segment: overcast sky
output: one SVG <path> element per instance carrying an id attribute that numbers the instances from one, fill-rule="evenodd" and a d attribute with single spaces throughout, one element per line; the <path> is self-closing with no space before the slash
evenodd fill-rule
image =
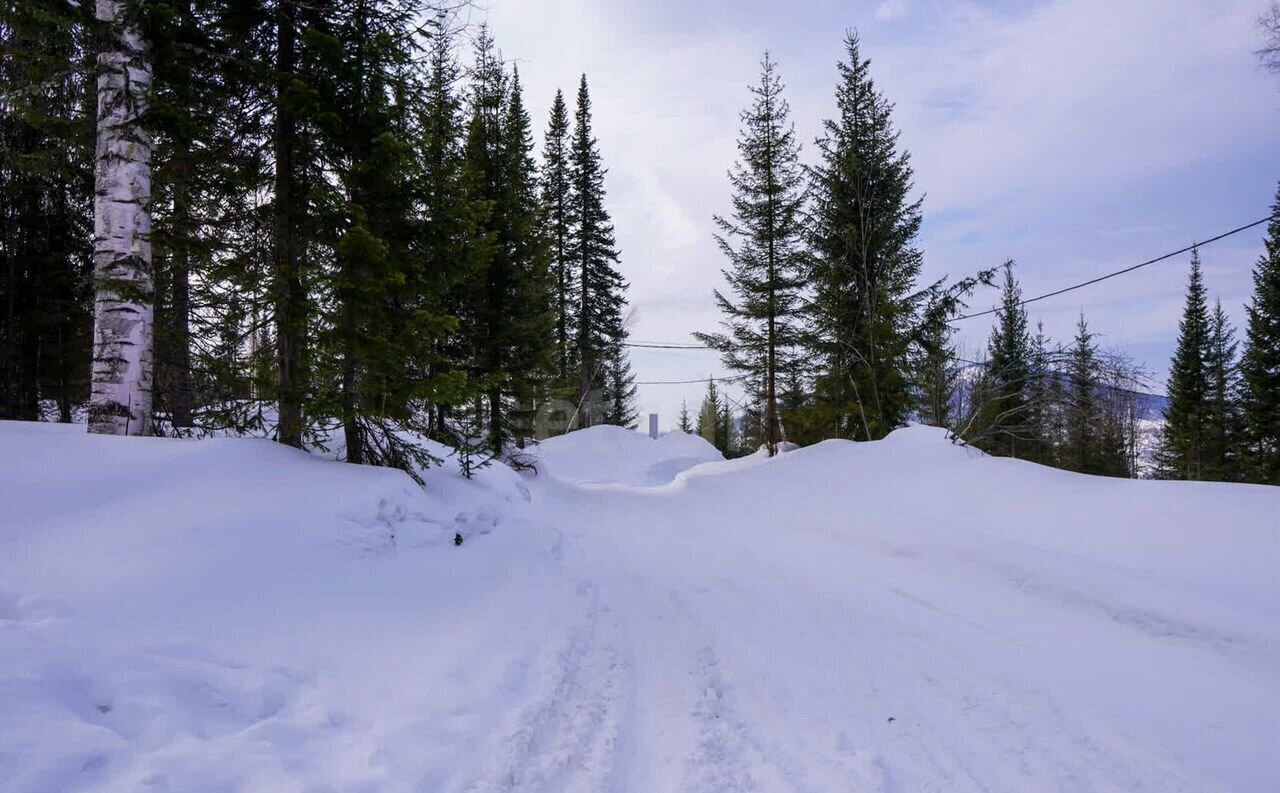
<path id="1" fill-rule="evenodd" d="M 714 244 L 712 215 L 726 212 L 739 118 L 765 48 L 777 60 L 807 161 L 822 119 L 832 113 L 836 70 L 846 29 L 858 30 L 877 85 L 896 105 L 895 122 L 914 161 L 916 190 L 924 196 L 925 277 L 962 276 L 1012 258 L 1027 296 L 1123 267 L 1266 216 L 1280 179 L 1280 80 L 1261 71 L 1253 55 L 1261 40 L 1255 22 L 1264 0 L 1082 0 L 963 2 L 948 0 L 790 0 L 490 0 L 472 21 L 487 18 L 505 58 L 519 65 L 539 144 L 556 87 L 572 101 L 580 73 L 588 74 L 612 213 L 635 316 L 632 340 L 689 342 L 691 330 L 714 330 L 719 320 L 711 297 L 725 263 Z M 1122 348 L 1151 370 L 1160 389 L 1173 345 L 1185 283 L 1187 257 L 1028 307 L 1053 338 L 1069 340 L 1081 309 L 1105 346 Z M 1261 227 L 1208 247 L 1202 254 L 1209 292 L 1241 323 L 1262 238 Z M 632 362 L 639 381 L 689 379 L 725 373 L 714 352 L 633 350 Z M 683 397 L 695 412 L 705 385 L 640 387 L 641 412 L 659 412 L 664 430 L 673 423 Z M 959 342 L 972 350 L 985 343 L 989 317 L 963 322 Z M 989 308 L 998 296 L 993 289 L 971 300 L 973 309 Z"/>

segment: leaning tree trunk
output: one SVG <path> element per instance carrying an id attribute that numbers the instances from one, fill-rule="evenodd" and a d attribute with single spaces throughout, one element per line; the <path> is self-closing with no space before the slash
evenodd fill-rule
<path id="1" fill-rule="evenodd" d="M 98 56 L 94 263 L 95 317 L 91 396 L 88 421 L 90 432 L 120 435 L 141 435 L 149 431 L 152 391 L 153 290 L 150 237 L 151 140 L 139 122 L 151 88 L 151 68 L 142 37 L 136 28 L 125 22 L 123 0 L 97 0 L 96 17 L 110 27 L 105 46 Z"/>

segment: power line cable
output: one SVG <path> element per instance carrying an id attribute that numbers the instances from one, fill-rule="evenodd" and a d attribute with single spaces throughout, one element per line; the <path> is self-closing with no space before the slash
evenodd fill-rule
<path id="1" fill-rule="evenodd" d="M 734 376 L 724 377 L 713 377 L 685 380 L 645 381 L 636 381 L 634 385 L 663 385 L 704 383 L 714 381 L 726 383 L 739 381 L 748 377 L 746 374 Z"/>
<path id="2" fill-rule="evenodd" d="M 632 348 L 655 349 L 692 350 L 698 351 L 713 349 L 703 345 L 674 343 L 622 342 L 622 346 Z"/>
<path id="3" fill-rule="evenodd" d="M 1279 213 L 1233 229 L 1197 243 L 1097 277 L 1020 301 L 1017 305 L 1022 306 L 1064 294 L 1126 274 L 1208 245 L 1280 218 Z M 624 341 L 621 346 L 644 349 L 715 351 L 712 347 L 697 344 L 672 342 L 638 342 Z M 694 380 L 636 381 L 635 385 L 656 385 L 704 383 L 716 378 L 703 378 Z M 986 310 L 958 316 L 950 321 L 956 322 L 997 313 L 1001 308 L 993 308 Z M 723 382 L 732 382 L 743 379 L 749 375 L 741 375 L 732 377 L 718 378 Z M 1148 392 L 1135 392 L 1159 396 L 1165 396 Z"/>
<path id="4" fill-rule="evenodd" d="M 1206 240 L 1119 270 L 1095 278 L 1020 301 L 1017 305 L 1022 306 L 1083 288 L 1128 273 L 1188 252 L 1195 248 L 1202 247 L 1274 220 L 1280 219 L 1280 215 L 1273 215 L 1239 227 Z M 994 308 L 955 317 L 950 321 L 955 322 L 996 313 L 1001 309 Z"/>

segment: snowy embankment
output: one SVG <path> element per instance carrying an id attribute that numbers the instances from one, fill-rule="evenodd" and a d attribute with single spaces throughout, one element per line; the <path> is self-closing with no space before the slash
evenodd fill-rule
<path id="1" fill-rule="evenodd" d="M 650 791 L 1274 791 L 1280 764 L 1280 488 L 1095 479 L 966 453 L 927 428 L 908 429 L 874 445 L 829 442 L 777 458 L 722 461 L 698 438 L 651 439 L 602 427 L 543 444 L 538 477 L 492 467 L 470 483 L 443 469 L 429 473 L 425 491 L 401 473 L 326 462 L 264 441 L 121 439 L 85 436 L 79 428 L 0 423 L 0 791 Z"/>

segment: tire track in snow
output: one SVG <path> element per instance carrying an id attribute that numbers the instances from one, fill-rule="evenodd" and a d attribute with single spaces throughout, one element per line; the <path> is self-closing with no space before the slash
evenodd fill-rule
<path id="1" fill-rule="evenodd" d="M 746 755 L 747 743 L 744 724 L 735 717 L 727 700 L 726 686 L 721 676 L 718 658 L 710 646 L 703 648 L 697 655 L 694 676 L 702 691 L 691 712 L 697 727 L 696 745 L 687 761 L 685 790 L 710 793 L 721 791 L 739 791 L 746 793 L 757 789 L 749 769 Z"/>
<path id="2" fill-rule="evenodd" d="M 501 743 L 497 758 L 483 776 L 466 789 L 472 793 L 499 793 L 507 791 L 558 793 L 598 793 L 612 788 L 619 732 L 626 705 L 626 668 L 617 648 L 617 627 L 608 609 L 601 604 L 595 586 L 586 582 L 579 584 L 579 594 L 588 602 L 581 622 L 572 627 L 567 641 L 555 653 L 541 697 L 523 709 Z"/>
<path id="3" fill-rule="evenodd" d="M 742 713 L 738 687 L 731 682 L 732 676 L 712 643 L 706 643 L 694 656 L 692 673 L 697 696 L 690 713 L 695 726 L 695 745 L 686 759 L 685 786 L 681 789 L 691 793 L 790 791 L 797 793 L 830 793 L 834 791 L 856 791 L 860 793 L 883 793 L 888 782 L 878 756 L 836 744 L 831 752 L 806 742 L 804 754 L 795 753 L 771 738 Z M 713 637 L 703 621 L 693 614 L 680 595 L 673 591 L 668 597 L 687 625 L 697 634 L 697 641 L 706 642 Z M 777 703 L 765 703 L 768 708 Z"/>

